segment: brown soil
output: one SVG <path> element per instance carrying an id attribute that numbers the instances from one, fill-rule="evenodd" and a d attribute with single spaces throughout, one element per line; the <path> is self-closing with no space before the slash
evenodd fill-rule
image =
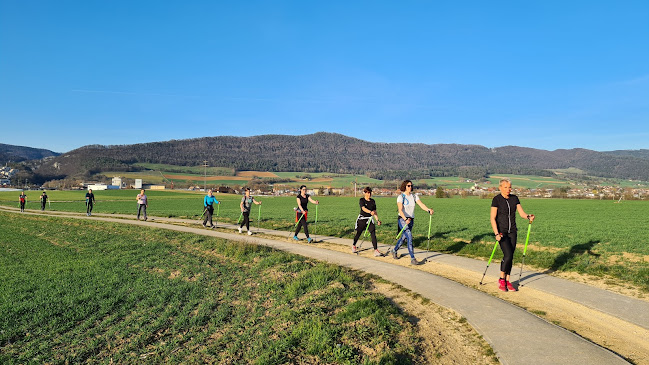
<path id="1" fill-rule="evenodd" d="M 250 178 L 237 176 L 212 176 L 204 177 L 197 175 L 183 175 L 169 174 L 165 174 L 164 177 L 168 179 L 185 180 L 195 180 L 193 181 L 204 180 L 210 181 L 219 180 L 241 180 L 245 181 L 250 180 Z"/>
<path id="2" fill-rule="evenodd" d="M 279 176 L 271 172 L 253 171 L 241 171 L 236 173 L 236 176 L 247 177 L 249 178 L 254 176 L 261 177 L 279 177 Z"/>

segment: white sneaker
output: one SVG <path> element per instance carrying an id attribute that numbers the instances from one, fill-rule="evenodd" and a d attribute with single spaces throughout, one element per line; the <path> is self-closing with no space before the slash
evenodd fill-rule
<path id="1" fill-rule="evenodd" d="M 252 232 L 250 231 L 248 231 L 248 235 L 252 235 Z"/>
<path id="2" fill-rule="evenodd" d="M 242 233 L 242 229 L 240 226 L 238 229 L 239 234 L 240 233 Z"/>

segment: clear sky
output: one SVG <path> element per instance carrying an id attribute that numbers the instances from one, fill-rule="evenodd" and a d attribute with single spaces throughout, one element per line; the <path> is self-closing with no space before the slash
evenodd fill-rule
<path id="1" fill-rule="evenodd" d="M 127 144 L 220 135 L 305 134 L 326 130 L 376 142 L 402 142 L 478 144 L 490 147 L 516 145 L 550 150 L 579 147 L 597 150 L 649 148 L 649 1 L 365 1 L 134 1 L 0 0 L 0 142 L 65 152 L 87 144 Z"/>

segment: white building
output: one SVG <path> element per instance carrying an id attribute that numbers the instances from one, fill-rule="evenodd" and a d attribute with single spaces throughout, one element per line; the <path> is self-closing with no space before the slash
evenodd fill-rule
<path id="1" fill-rule="evenodd" d="M 112 180 L 112 184 L 110 185 L 118 186 L 120 189 L 122 186 L 122 178 L 120 177 L 113 177 Z"/>

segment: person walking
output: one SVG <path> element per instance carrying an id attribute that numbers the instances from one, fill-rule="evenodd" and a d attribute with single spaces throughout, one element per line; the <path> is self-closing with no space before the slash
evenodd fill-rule
<path id="1" fill-rule="evenodd" d="M 353 241 L 352 252 L 356 254 L 357 250 L 356 245 L 360 236 L 367 230 L 370 234 L 372 243 L 374 250 L 374 256 L 378 257 L 383 256 L 378 249 L 375 229 L 375 225 L 381 225 L 381 222 L 378 217 L 377 212 L 376 204 L 375 200 L 371 198 L 372 194 L 372 189 L 368 187 L 363 188 L 364 197 L 359 199 L 360 212 L 355 223 L 356 234 Z"/>
<path id="2" fill-rule="evenodd" d="M 306 236 L 308 244 L 312 242 L 312 240 L 309 236 L 307 220 L 308 210 L 308 202 L 318 205 L 319 201 L 312 199 L 308 193 L 307 195 L 307 189 L 305 185 L 302 185 L 296 199 L 298 207 L 296 211 L 296 222 L 297 224 L 293 239 L 299 241 L 298 234 L 303 227 Z"/>
<path id="3" fill-rule="evenodd" d="M 145 193 L 145 189 L 142 189 L 136 198 L 138 206 L 137 220 L 140 220 L 141 211 L 143 210 L 144 216 L 144 221 L 147 221 L 147 217 L 148 199 Z"/>
<path id="4" fill-rule="evenodd" d="M 24 212 L 25 208 L 26 198 L 27 197 L 24 191 L 22 191 L 19 197 L 20 208 L 21 212 Z"/>
<path id="5" fill-rule="evenodd" d="M 514 291 L 518 290 L 510 283 L 510 277 L 517 240 L 516 211 L 523 218 L 527 219 L 530 223 L 534 221 L 535 216 L 524 211 L 517 196 L 512 194 L 511 180 L 507 179 L 501 179 L 499 185 L 500 194 L 495 196 L 492 201 L 490 215 L 490 220 L 493 231 L 503 253 L 503 257 L 500 267 L 499 289 L 503 291 Z"/>
<path id="6" fill-rule="evenodd" d="M 209 189 L 207 194 L 204 198 L 204 213 L 205 217 L 202 224 L 205 228 L 207 225 L 208 220 L 210 228 L 215 228 L 212 221 L 212 217 L 214 210 L 213 204 L 221 204 L 213 195 L 212 189 Z"/>
<path id="7" fill-rule="evenodd" d="M 250 221 L 249 220 L 250 211 L 253 203 L 257 205 L 261 205 L 263 203 L 255 200 L 250 194 L 251 193 L 250 188 L 245 188 L 245 194 L 242 198 L 240 205 L 241 212 L 243 219 L 238 229 L 239 233 L 242 233 L 242 228 L 245 224 L 247 231 L 248 235 L 252 235 L 249 225 Z"/>
<path id="8" fill-rule="evenodd" d="M 87 216 L 91 216 L 93 208 L 95 201 L 95 197 L 92 191 L 92 189 L 88 189 L 88 191 L 85 196 L 86 200 L 87 212 Z"/>
<path id="9" fill-rule="evenodd" d="M 41 206 L 41 210 L 44 211 L 45 209 L 46 204 L 48 197 L 45 191 L 43 191 L 42 195 L 40 197 Z"/>
<path id="10" fill-rule="evenodd" d="M 409 179 L 402 182 L 400 188 L 401 194 L 397 197 L 398 217 L 398 228 L 402 235 L 397 242 L 392 252 L 394 260 L 400 257 L 397 252 L 403 241 L 407 239 L 407 246 L 409 254 L 411 258 L 411 265 L 419 265 L 424 263 L 426 261 L 419 261 L 414 257 L 412 230 L 414 223 L 415 202 L 422 209 L 426 211 L 431 215 L 434 213 L 433 209 L 429 209 L 419 198 L 418 196 L 412 193 L 413 187 L 413 183 Z"/>

